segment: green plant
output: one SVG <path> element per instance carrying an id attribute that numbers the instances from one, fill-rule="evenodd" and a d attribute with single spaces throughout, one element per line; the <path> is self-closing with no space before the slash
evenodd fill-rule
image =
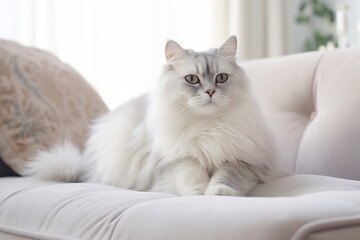
<path id="1" fill-rule="evenodd" d="M 315 21 L 324 21 L 330 25 L 334 25 L 335 18 L 334 11 L 325 3 L 319 0 L 303 0 L 298 8 L 298 13 L 295 20 L 298 24 L 307 25 L 311 28 L 312 34 L 311 38 L 306 40 L 304 44 L 304 51 L 309 51 L 318 50 L 319 46 L 326 45 L 329 41 L 336 42 L 336 39 L 333 33 L 325 33 L 319 30 L 316 26 Z"/>

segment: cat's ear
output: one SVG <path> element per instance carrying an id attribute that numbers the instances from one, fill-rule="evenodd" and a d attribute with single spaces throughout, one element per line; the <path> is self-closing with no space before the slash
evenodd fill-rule
<path id="1" fill-rule="evenodd" d="M 176 42 L 172 40 L 168 40 L 165 47 L 165 53 L 167 61 L 171 60 L 172 59 L 177 56 L 180 56 L 184 54 L 184 49 Z"/>
<path id="2" fill-rule="evenodd" d="M 236 36 L 230 36 L 225 42 L 218 50 L 219 55 L 221 56 L 235 58 L 237 49 L 237 40 Z"/>
<path id="3" fill-rule="evenodd" d="M 186 55 L 184 49 L 176 42 L 172 40 L 168 40 L 165 47 L 165 53 L 167 61 L 166 67 L 168 70 L 172 70 L 174 68 L 173 65 L 176 61 L 176 60 L 185 56 Z"/>

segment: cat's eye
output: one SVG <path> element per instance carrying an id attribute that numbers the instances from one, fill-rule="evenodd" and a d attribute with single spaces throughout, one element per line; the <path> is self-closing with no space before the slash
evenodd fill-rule
<path id="1" fill-rule="evenodd" d="M 216 83 L 225 83 L 228 79 L 228 75 L 225 73 L 222 73 L 218 74 L 215 78 Z"/>
<path id="2" fill-rule="evenodd" d="M 199 77 L 193 74 L 188 74 L 190 75 L 185 76 L 185 80 L 189 83 L 192 84 L 196 84 L 200 82 Z"/>

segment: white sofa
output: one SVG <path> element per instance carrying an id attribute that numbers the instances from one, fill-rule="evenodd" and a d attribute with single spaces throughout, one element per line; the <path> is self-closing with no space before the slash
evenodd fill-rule
<path id="1" fill-rule="evenodd" d="M 110 240 L 125 239 L 153 240 L 168 239 L 200 239 L 289 240 L 360 240 L 360 153 L 360 50 L 351 49 L 325 52 L 315 52 L 270 59 L 259 60 L 241 63 L 253 82 L 254 90 L 262 107 L 271 120 L 276 131 L 281 148 L 281 160 L 296 174 L 257 186 L 248 197 L 200 196 L 182 197 L 161 193 L 132 191 L 99 184 L 46 182 L 22 177 L 0 177 L 0 239 L 68 239 Z"/>

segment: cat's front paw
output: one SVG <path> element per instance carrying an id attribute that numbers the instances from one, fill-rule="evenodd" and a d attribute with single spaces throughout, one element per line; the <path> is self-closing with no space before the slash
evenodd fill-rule
<path id="1" fill-rule="evenodd" d="M 205 195 L 214 195 L 231 196 L 243 196 L 243 194 L 242 194 L 230 187 L 224 184 L 210 184 L 206 190 Z"/>

